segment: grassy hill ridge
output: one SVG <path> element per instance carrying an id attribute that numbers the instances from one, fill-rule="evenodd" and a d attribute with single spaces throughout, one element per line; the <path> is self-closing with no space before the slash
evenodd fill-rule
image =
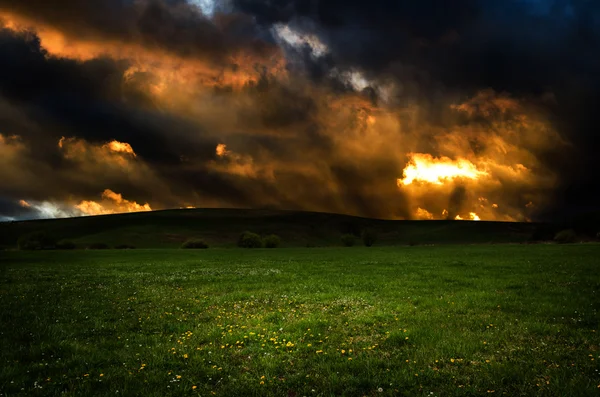
<path id="1" fill-rule="evenodd" d="M 44 231 L 59 240 L 68 239 L 83 247 L 93 243 L 105 243 L 112 247 L 121 244 L 128 244 L 140 248 L 177 248 L 188 238 L 196 237 L 205 239 L 210 246 L 227 247 L 234 246 L 240 233 L 248 230 L 264 235 L 273 233 L 282 237 L 284 247 L 299 246 L 331 246 L 340 245 L 340 235 L 347 233 L 359 234 L 365 228 L 371 228 L 379 235 L 377 245 L 480 243 L 506 243 L 527 241 L 537 224 L 531 223 L 488 222 L 482 221 L 397 221 L 373 219 L 327 213 L 242 209 L 180 209 L 135 213 L 0 223 L 0 248 L 14 248 L 20 236 L 35 231 Z"/>

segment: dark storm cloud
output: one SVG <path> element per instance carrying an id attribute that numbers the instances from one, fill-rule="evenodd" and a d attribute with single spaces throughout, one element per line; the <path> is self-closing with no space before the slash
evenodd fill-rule
<path id="1" fill-rule="evenodd" d="M 429 103 L 428 109 L 435 118 L 435 96 L 456 95 L 465 98 L 482 89 L 491 88 L 498 92 L 507 92 L 516 97 L 536 101 L 551 118 L 554 126 L 564 138 L 573 143 L 572 150 L 556 157 L 557 153 L 539 154 L 562 177 L 556 193 L 556 203 L 560 206 L 576 206 L 579 201 L 590 203 L 598 200 L 598 194 L 590 195 L 590 187 L 597 185 L 597 177 L 588 171 L 599 167 L 596 158 L 600 148 L 600 141 L 597 137 L 600 115 L 597 109 L 600 96 L 600 2 L 580 0 L 463 0 L 459 1 L 433 0 L 416 1 L 304 0 L 233 0 L 237 9 L 256 16 L 258 22 L 267 27 L 277 23 L 288 23 L 303 31 L 316 34 L 329 47 L 329 54 L 320 58 L 303 56 L 309 76 L 319 80 L 327 79 L 332 68 L 357 68 L 372 79 L 391 78 L 400 84 L 399 97 L 417 99 L 423 103 Z"/>
<path id="2" fill-rule="evenodd" d="M 78 0 L 62 0 L 58 3 L 41 0 L 22 1 L 0 0 L 0 10 L 4 10 L 59 29 L 64 32 L 84 40 L 112 40 L 129 43 L 134 43 L 151 48 L 156 48 L 188 57 L 197 57 L 216 62 L 221 62 L 234 51 L 243 50 L 259 55 L 266 55 L 274 48 L 261 39 L 262 34 L 250 18 L 240 15 L 227 15 L 213 21 L 205 17 L 198 8 L 183 0 L 106 0 L 100 1 Z"/>
<path id="3" fill-rule="evenodd" d="M 258 21 L 267 25 L 290 22 L 315 32 L 328 45 L 334 62 L 331 66 L 354 66 L 377 75 L 388 73 L 402 78 L 405 73 L 421 79 L 424 83 L 429 79 L 436 83 L 457 89 L 489 87 L 499 91 L 544 91 L 576 74 L 582 79 L 592 76 L 600 56 L 596 51 L 600 34 L 598 23 L 600 8 L 597 2 L 558 0 L 554 1 L 478 0 L 448 1 L 444 0 L 398 1 L 377 0 L 369 2 L 353 0 L 305 1 L 281 0 L 277 1 L 249 0 L 234 0 L 240 10 L 256 15 Z M 538 2 L 549 5 L 541 10 Z M 302 23 L 308 18 L 313 23 Z"/>
<path id="4" fill-rule="evenodd" d="M 34 215 L 35 211 L 30 208 L 25 207 L 21 205 L 13 200 L 7 199 L 0 196 L 0 221 L 8 221 L 12 220 L 16 218 L 26 218 L 30 217 Z"/>
<path id="5" fill-rule="evenodd" d="M 140 158 L 154 167 L 160 179 L 162 170 L 181 164 L 181 156 L 193 154 L 213 158 L 216 139 L 202 136 L 202 128 L 181 118 L 147 107 L 142 97 L 131 97 L 121 83 L 127 64 L 107 59 L 99 59 L 81 62 L 49 56 L 41 47 L 37 36 L 31 32 L 18 33 L 0 28 L 0 132 L 5 140 L 12 136 L 19 137 L 7 141 L 3 147 L 13 159 L 1 171 L 6 174 L 0 189 L 0 196 L 11 197 L 12 206 L 3 205 L 2 213 L 6 216 L 35 214 L 34 210 L 14 205 L 22 196 L 39 202 L 49 199 L 61 200 L 68 196 L 81 197 L 94 197 L 109 186 L 131 197 L 151 196 L 165 205 L 177 206 L 176 200 L 168 201 L 170 196 L 152 184 L 153 180 L 141 181 L 137 185 L 127 170 L 111 173 L 97 162 L 97 173 L 83 180 L 77 179 L 80 165 L 76 159 L 65 158 L 58 146 L 60 138 L 74 136 L 98 147 L 114 139 L 131 144 Z M 172 181 L 176 185 L 179 179 L 175 176 Z M 96 160 L 92 152 L 88 160 Z M 142 186 L 142 182 L 147 182 L 149 186 Z"/>
<path id="6" fill-rule="evenodd" d="M 380 160 L 365 164 L 340 163 L 332 165 L 331 170 L 344 196 L 349 198 L 348 204 L 352 206 L 353 212 L 369 217 L 386 219 L 391 216 L 410 219 L 411 215 L 408 209 L 406 197 L 397 188 L 394 184 L 382 184 L 381 181 L 394 180 L 401 172 L 394 163 Z"/>
<path id="7" fill-rule="evenodd" d="M 154 207 L 177 207 L 185 203 L 199 202 L 215 206 L 256 207 L 326 210 L 367 214 L 385 217 L 388 206 L 364 196 L 377 196 L 378 186 L 371 184 L 372 191 L 351 181 L 352 175 L 360 176 L 358 183 L 376 178 L 378 170 L 346 162 L 344 167 L 352 167 L 352 173 L 345 175 L 339 174 L 335 181 L 343 188 L 334 195 L 327 183 L 327 168 L 315 171 L 311 160 L 327 160 L 334 148 L 331 137 L 321 130 L 317 100 L 324 100 L 301 85 L 282 85 L 265 74 L 256 83 L 250 82 L 239 92 L 216 90 L 212 99 L 227 106 L 236 103 L 238 97 L 249 99 L 249 105 L 229 111 L 239 117 L 239 132 L 226 130 L 223 138 L 234 153 L 244 153 L 220 160 L 222 167 L 214 168 L 215 148 L 220 139 L 197 122 L 155 106 L 144 87 L 146 76 L 123 83 L 129 63 L 106 58 L 83 61 L 55 57 L 44 50 L 35 32 L 18 32 L 0 28 L 0 119 L 3 137 L 19 136 L 4 146 L 14 154 L 10 167 L 2 170 L 15 176 L 0 187 L 0 195 L 9 205 L 2 205 L 1 216 L 20 218 L 42 216 L 40 205 L 45 202 L 48 215 L 56 212 L 50 204 L 70 199 L 72 204 L 84 199 L 99 201 L 100 193 L 108 188 L 140 204 L 150 201 Z M 114 139 L 130 144 L 138 158 L 117 157 L 126 167 L 115 167 L 102 145 Z M 388 172 L 390 188 L 395 191 L 395 172 Z M 20 198 L 27 198 L 35 207 L 18 206 Z M 60 149 L 58 142 L 63 136 L 67 138 Z M 59 208 L 63 215 L 68 206 Z"/>
<path id="8" fill-rule="evenodd" d="M 173 116 L 145 108 L 144 94 L 140 91 L 136 97 L 122 85 L 123 75 L 128 66 L 125 62 L 108 59 L 98 59 L 82 62 L 48 56 L 40 46 L 39 40 L 34 33 L 16 33 L 6 29 L 0 31 L 0 92 L 5 99 L 18 106 L 30 120 L 44 126 L 43 133 L 29 129 L 14 132 L 31 141 L 41 140 L 44 146 L 55 146 L 61 136 L 74 135 L 96 143 L 119 138 L 133 145 L 140 154 L 151 161 L 178 162 L 180 155 L 186 155 L 186 145 L 179 139 L 168 138 L 190 137 L 190 132 L 199 128 Z M 4 114 L 5 118 L 10 119 L 10 114 Z M 210 142 L 211 152 L 215 145 Z"/>
<path id="9" fill-rule="evenodd" d="M 0 0 L 0 11 L 29 21 L 39 32 L 0 31 L 0 127 L 6 153 L 12 153 L 11 170 L 26 180 L 37 177 L 39 182 L 26 184 L 14 178 L 0 190 L 0 196 L 12 198 L 11 213 L 26 210 L 13 204 L 25 193 L 31 201 L 96 199 L 105 188 L 137 203 L 151 202 L 153 208 L 186 205 L 293 208 L 410 219 L 419 203 L 408 187 L 397 185 L 410 151 L 475 159 L 489 155 L 500 166 L 493 190 L 512 219 L 524 208 L 536 186 L 545 164 L 561 174 L 561 186 L 553 200 L 558 206 L 573 205 L 573 197 L 595 179 L 586 176 L 599 146 L 592 133 L 600 121 L 593 102 L 599 100 L 598 6 L 584 1 L 549 2 L 484 0 L 358 1 L 233 0 L 234 12 L 209 19 L 184 0 L 62 0 L 59 5 L 43 0 L 15 1 Z M 552 124 L 573 146 L 570 152 L 554 144 L 533 146 L 525 135 L 537 135 L 534 108 L 551 117 Z M 470 187 L 449 191 L 447 198 L 431 192 L 427 198 L 453 213 L 471 210 L 478 192 Z M 304 47 L 283 43 L 271 28 L 285 22 L 298 32 L 311 34 L 327 46 L 326 54 L 316 55 L 308 42 Z M 508 92 L 514 99 L 494 92 L 482 95 L 482 105 L 496 104 L 496 115 L 472 110 L 477 106 L 469 103 L 466 110 L 451 109 L 449 104 L 463 104 L 489 87 L 497 93 Z M 42 28 L 56 29 L 71 47 L 46 54 L 37 33 L 50 51 L 53 36 Z M 112 139 L 130 144 L 136 155 L 111 152 L 104 146 Z M 523 160 L 534 176 L 527 178 L 510 170 Z M 358 71 L 368 86 L 358 89 L 347 72 Z M 511 151 L 505 159 L 492 152 L 498 141 Z M 512 113 L 502 107 L 523 100 L 528 104 Z M 267 63 L 256 58 L 277 53 L 289 56 L 285 60 L 272 56 Z M 384 99 L 382 87 L 392 82 L 392 96 Z M 238 50 L 250 56 L 231 61 Z M 446 133 L 450 143 L 445 147 L 438 138 Z M 61 149 L 57 144 L 62 135 L 68 138 Z M 519 123 L 526 116 L 532 130 Z M 287 48 L 276 53 L 275 41 Z M 215 153 L 217 144 L 223 144 L 221 156 Z"/>

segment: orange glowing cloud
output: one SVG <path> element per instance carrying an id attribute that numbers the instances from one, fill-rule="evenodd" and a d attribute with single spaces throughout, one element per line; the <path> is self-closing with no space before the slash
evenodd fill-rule
<path id="1" fill-rule="evenodd" d="M 429 154 L 421 153 L 411 153 L 409 163 L 403 171 L 404 178 L 398 180 L 398 185 L 408 185 L 415 183 L 423 182 L 440 185 L 449 180 L 458 179 L 462 178 L 475 180 L 483 176 L 488 175 L 487 172 L 478 170 L 476 166 L 468 160 L 460 158 L 456 160 L 452 160 L 446 157 L 436 158 Z"/>
<path id="2" fill-rule="evenodd" d="M 430 220 L 434 219 L 434 215 L 425 209 L 418 207 L 415 214 L 416 218 L 420 220 Z"/>
<path id="3" fill-rule="evenodd" d="M 154 198 L 171 201 L 179 201 L 173 197 L 168 184 L 156 171 L 153 166 L 136 154 L 133 147 L 128 143 L 114 140 L 106 143 L 91 143 L 83 139 L 74 137 L 62 137 L 58 143 L 58 147 L 63 156 L 78 172 L 67 172 L 66 176 L 72 184 L 94 187 L 125 183 L 138 191 L 151 192 Z M 99 208 L 93 209 L 94 203 L 88 203 L 88 213 L 101 213 Z M 120 201 L 115 197 L 113 197 L 115 202 Z M 111 198 L 109 195 L 104 198 Z"/>
<path id="4" fill-rule="evenodd" d="M 136 157 L 136 155 L 132 148 L 130 144 L 116 141 L 117 140 L 114 140 L 102 146 L 106 148 L 107 148 L 113 152 L 120 153 L 124 153 L 132 155 L 134 157 Z"/>
<path id="5" fill-rule="evenodd" d="M 451 108 L 458 111 L 467 113 L 470 116 L 477 114 L 481 115 L 485 117 L 490 117 L 496 114 L 503 114 L 512 111 L 520 111 L 520 106 L 518 102 L 506 96 L 498 96 L 493 90 L 489 89 L 479 92 L 475 97 L 464 103 L 457 105 L 452 105 Z"/>
<path id="6" fill-rule="evenodd" d="M 82 163 L 91 164 L 104 163 L 115 168 L 130 168 L 135 166 L 135 161 L 136 155 L 130 144 L 114 140 L 105 144 L 99 145 L 91 144 L 84 140 L 74 137 L 63 137 L 58 141 L 58 146 L 61 150 L 65 158 Z"/>
<path id="7" fill-rule="evenodd" d="M 216 150 L 216 154 L 220 157 L 222 157 L 228 154 L 227 148 L 228 147 L 224 144 L 221 143 L 217 145 Z"/>
<path id="8" fill-rule="evenodd" d="M 466 219 L 474 221 L 479 221 L 481 220 L 479 216 L 475 213 L 471 211 Z M 455 220 L 465 220 L 465 218 L 464 218 L 459 215 L 458 214 L 455 218 Z"/>
<path id="9" fill-rule="evenodd" d="M 0 10 L 0 21 L 4 21 L 4 26 L 15 31 L 34 30 L 40 40 L 41 45 L 51 56 L 83 61 L 105 57 L 126 61 L 131 65 L 123 76 L 125 84 L 144 78 L 147 92 L 164 106 L 173 106 L 184 107 L 187 95 L 192 95 L 201 87 L 208 89 L 216 87 L 230 87 L 237 90 L 251 83 L 256 83 L 261 77 L 262 73 L 284 77 L 287 73 L 285 66 L 285 59 L 281 50 L 275 46 L 269 46 L 267 51 L 246 51 L 242 48 L 232 50 L 223 60 L 207 57 L 182 56 L 163 48 L 145 45 L 137 42 L 90 36 L 81 37 L 61 30 L 54 26 L 5 10 Z M 262 65 L 261 71 L 257 69 L 256 65 Z M 220 21 L 216 21 L 227 25 L 226 20 Z"/>
<path id="10" fill-rule="evenodd" d="M 0 133 L 0 153 L 2 153 L 4 158 L 11 156 L 24 149 L 24 145 L 22 144 L 19 136 L 14 135 L 6 136 Z"/>
<path id="11" fill-rule="evenodd" d="M 248 178 L 256 178 L 260 177 L 272 179 L 274 178 L 271 164 L 263 162 L 256 164 L 252 156 L 238 153 L 228 150 L 226 144 L 218 144 L 215 150 L 220 160 L 211 162 L 211 168 L 213 169 L 227 174 L 240 176 Z"/>
<path id="12" fill-rule="evenodd" d="M 134 201 L 130 201 L 123 198 L 121 194 L 115 192 L 107 188 L 102 194 L 102 201 L 100 202 L 84 200 L 74 207 L 86 215 L 100 215 L 120 213 L 152 211 L 152 209 L 148 203 L 141 205 Z"/>

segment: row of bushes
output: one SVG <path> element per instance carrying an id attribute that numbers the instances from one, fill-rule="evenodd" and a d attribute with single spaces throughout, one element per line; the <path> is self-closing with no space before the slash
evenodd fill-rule
<path id="1" fill-rule="evenodd" d="M 68 240 L 63 240 L 59 241 L 43 232 L 33 232 L 20 237 L 17 244 L 20 250 L 72 250 L 77 248 L 76 244 Z M 106 243 L 93 243 L 81 248 L 92 249 L 106 249 L 110 248 Z M 127 244 L 122 244 L 114 247 L 116 249 L 134 249 L 134 246 Z"/>
<path id="2" fill-rule="evenodd" d="M 257 234 L 247 231 L 240 235 L 237 242 L 237 246 L 243 248 L 277 248 L 281 243 L 281 239 L 279 236 L 272 234 L 264 237 L 264 238 Z M 208 245 L 203 239 L 189 239 L 182 244 L 181 248 L 188 249 L 207 249 Z"/>
<path id="3" fill-rule="evenodd" d="M 18 246 L 20 250 L 70 250 L 78 248 L 73 242 L 65 240 L 57 242 L 55 239 L 43 232 L 34 232 L 21 237 L 18 242 Z M 258 234 L 248 231 L 244 231 L 240 236 L 237 242 L 237 246 L 243 248 L 276 248 L 280 246 L 281 242 L 281 238 L 274 234 L 269 235 L 262 237 Z M 206 249 L 210 246 L 202 239 L 195 238 L 185 241 L 180 248 L 187 249 Z M 374 231 L 367 229 L 362 232 L 361 237 L 364 245 L 370 247 L 375 243 L 377 237 Z M 354 246 L 356 242 L 356 236 L 353 234 L 346 234 L 342 236 L 342 245 L 349 247 Z M 84 248 L 91 249 L 109 249 L 110 247 L 104 243 L 92 243 Z M 115 249 L 134 249 L 134 246 L 126 244 L 114 246 Z"/>
<path id="4" fill-rule="evenodd" d="M 572 229 L 567 229 L 559 232 L 555 235 L 553 240 L 557 243 L 562 244 L 571 243 L 575 243 L 579 241 L 579 237 L 576 232 Z"/>
<path id="5" fill-rule="evenodd" d="M 574 229 L 564 229 L 548 236 L 548 232 L 544 238 L 544 236 L 540 237 L 539 235 L 540 233 L 536 231 L 530 241 L 549 241 L 551 240 L 559 244 L 563 244 L 576 243 L 584 241 L 588 241 L 592 240 L 589 235 L 581 235 L 577 233 Z M 600 231 L 595 236 L 596 240 L 600 240 Z"/>
<path id="6" fill-rule="evenodd" d="M 264 238 L 257 234 L 249 231 L 245 231 L 245 232 L 241 234 L 237 242 L 237 246 L 243 248 L 277 248 L 281 243 L 280 237 L 274 234 L 269 235 L 264 237 Z"/>
<path id="7" fill-rule="evenodd" d="M 18 241 L 18 248 L 21 250 L 70 250 L 78 248 L 73 242 L 68 240 L 56 241 L 53 237 L 48 235 L 44 232 L 35 232 L 22 236 Z M 281 242 L 281 238 L 274 234 L 262 237 L 258 234 L 248 231 L 241 234 L 237 242 L 237 246 L 243 248 L 276 248 L 280 246 Z M 581 239 L 573 229 L 566 229 L 554 234 L 553 241 L 560 244 L 573 243 L 579 242 Z M 371 229 L 366 229 L 361 232 L 360 237 L 365 246 L 370 247 L 377 241 L 377 235 L 375 231 Z M 207 249 L 209 246 L 203 239 L 191 239 L 184 242 L 181 247 L 185 249 Z M 341 236 L 341 241 L 344 246 L 349 247 L 356 245 L 358 236 L 348 233 Z M 93 243 L 83 248 L 90 249 L 106 249 L 110 248 L 106 243 Z M 134 245 L 122 244 L 114 247 L 116 249 L 135 249 Z M 600 232 L 595 237 L 600 240 Z"/>
<path id="8" fill-rule="evenodd" d="M 375 231 L 371 229 L 366 229 L 361 232 L 361 237 L 363 244 L 367 247 L 371 247 L 377 240 L 377 235 Z M 344 234 L 341 239 L 343 245 L 347 247 L 351 247 L 355 245 L 357 236 L 353 234 Z"/>
<path id="9" fill-rule="evenodd" d="M 244 231 L 239 237 L 236 245 L 241 248 L 276 248 L 280 246 L 281 242 L 281 238 L 274 234 L 268 235 L 262 238 L 259 234 L 248 231 Z M 360 236 L 364 245 L 370 248 L 377 240 L 377 235 L 375 231 L 371 229 L 364 229 Z M 208 245 L 203 239 L 190 239 L 183 243 L 181 248 L 188 249 L 207 249 Z M 356 244 L 357 236 L 349 233 L 342 235 L 341 240 L 342 244 L 347 247 L 351 247 Z"/>

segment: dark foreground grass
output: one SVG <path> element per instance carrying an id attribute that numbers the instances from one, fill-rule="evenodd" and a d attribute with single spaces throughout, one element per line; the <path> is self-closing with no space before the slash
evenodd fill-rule
<path id="1" fill-rule="evenodd" d="M 170 250 L 47 252 L 0 252 L 0 395 L 23 395 L 259 396 L 502 395 L 600 396 L 599 364 L 600 246 L 515 245 L 384 248 L 180 251 Z"/>

